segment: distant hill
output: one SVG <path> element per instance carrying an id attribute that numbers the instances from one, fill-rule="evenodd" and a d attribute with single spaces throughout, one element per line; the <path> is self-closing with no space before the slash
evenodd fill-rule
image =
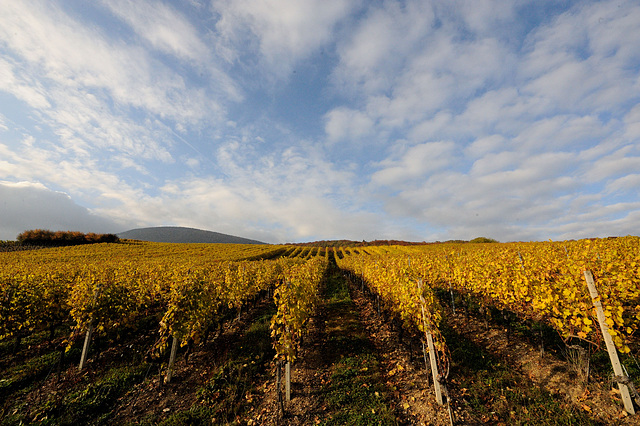
<path id="1" fill-rule="evenodd" d="M 178 227 L 165 226 L 161 227 L 154 227 L 134 229 L 123 232 L 117 234 L 120 239 L 132 239 L 144 241 L 176 243 L 222 243 L 245 244 L 267 244 L 262 242 L 216 232 L 184 227 Z"/>

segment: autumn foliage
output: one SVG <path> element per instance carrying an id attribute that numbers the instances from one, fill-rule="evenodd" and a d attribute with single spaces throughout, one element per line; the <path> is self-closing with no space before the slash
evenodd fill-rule
<path id="1" fill-rule="evenodd" d="M 24 231 L 17 236 L 17 241 L 23 244 L 46 246 L 65 246 L 96 243 L 113 243 L 119 240 L 118 236 L 114 234 L 107 234 L 85 233 L 74 231 L 54 231 L 38 229 Z"/>

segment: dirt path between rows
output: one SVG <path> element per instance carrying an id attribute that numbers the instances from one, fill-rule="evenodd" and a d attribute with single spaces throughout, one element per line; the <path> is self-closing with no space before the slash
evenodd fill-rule
<path id="1" fill-rule="evenodd" d="M 408 347 L 403 341 L 401 334 L 379 315 L 373 301 L 362 292 L 360 287 L 350 281 L 350 292 L 373 344 L 381 357 L 386 382 L 393 392 L 394 402 L 411 425 L 450 425 L 450 418 L 446 407 L 437 404 L 431 383 L 430 372 L 426 368 L 423 357 L 420 355 L 422 350 L 417 343 Z"/>
<path id="2" fill-rule="evenodd" d="M 319 391 L 328 378 L 327 363 L 325 356 L 324 345 L 326 341 L 325 330 L 326 306 L 323 302 L 317 309 L 317 313 L 308 323 L 309 334 L 304 338 L 304 343 L 299 354 L 298 359 L 293 365 L 291 371 L 291 390 L 292 398 L 290 402 L 284 402 L 286 413 L 282 413 L 276 392 L 276 375 L 275 366 L 270 369 L 269 379 L 260 386 L 264 393 L 264 398 L 254 411 L 254 415 L 246 424 L 253 425 L 296 425 L 315 424 L 322 418 L 326 409 L 322 404 L 322 398 Z"/>
<path id="3" fill-rule="evenodd" d="M 443 408 L 435 406 L 433 395 L 427 395 L 424 371 L 414 368 L 402 346 L 395 343 L 387 325 L 377 317 L 370 302 L 348 282 L 340 270 L 336 268 L 329 279 L 334 281 L 333 285 L 342 288 L 325 291 L 316 313 L 307 326 L 309 333 L 305 338 L 297 360 L 292 367 L 292 380 L 291 401 L 285 404 L 285 415 L 280 412 L 275 389 L 275 371 L 271 371 L 271 379 L 264 383 L 265 397 L 248 424 L 283 425 L 345 424 L 370 415 L 376 422 L 376 415 L 380 415 L 380 424 L 398 424 L 403 425 L 426 424 L 440 425 L 449 424 L 447 415 Z M 353 378 L 353 382 L 362 383 L 356 391 L 350 389 L 343 395 L 336 388 L 343 368 L 349 373 L 349 362 L 363 360 L 362 368 Z M 337 405 L 333 401 L 342 397 L 343 405 Z M 368 405 L 371 400 L 380 405 Z M 341 296 L 336 296 L 335 291 L 343 292 Z"/>
<path id="4" fill-rule="evenodd" d="M 352 291 L 341 271 L 334 267 L 330 274 L 328 288 L 324 292 L 316 313 L 307 326 L 308 333 L 305 337 L 297 360 L 292 366 L 291 402 L 284 402 L 284 416 L 280 411 L 275 388 L 275 371 L 271 371 L 271 379 L 262 385 L 266 392 L 263 400 L 248 424 L 284 425 L 345 424 L 370 416 L 374 421 L 379 418 L 380 424 L 417 424 L 411 414 L 402 407 L 405 395 L 403 388 L 390 380 L 389 370 L 393 369 L 390 359 L 396 359 L 379 350 L 384 346 L 389 347 L 388 342 L 379 340 L 373 331 L 375 327 L 370 318 L 372 311 L 363 297 Z M 341 381 L 342 374 L 351 374 L 356 368 L 352 383 L 358 383 L 358 389 L 339 389 L 349 385 L 349 380 Z M 353 365 L 361 360 L 362 364 Z"/>

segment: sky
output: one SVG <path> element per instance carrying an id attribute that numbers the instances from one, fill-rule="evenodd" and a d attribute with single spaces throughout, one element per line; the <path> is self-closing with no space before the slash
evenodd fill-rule
<path id="1" fill-rule="evenodd" d="M 639 1 L 463 0 L 185 0 L 181 1 L 117 0 L 0 0 L 0 240 L 12 240 L 25 229 L 75 230 L 85 232 L 118 232 L 145 226 L 188 226 L 275 243 L 328 239 L 438 241 L 486 236 L 502 241 L 558 240 L 640 234 L 640 5 Z"/>

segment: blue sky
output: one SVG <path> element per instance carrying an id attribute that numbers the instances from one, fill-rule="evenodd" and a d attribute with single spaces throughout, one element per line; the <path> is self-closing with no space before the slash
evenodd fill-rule
<path id="1" fill-rule="evenodd" d="M 13 239 L 22 230 L 35 228 L 111 232 L 146 226 L 173 225 L 201 228 L 274 243 L 323 239 L 398 239 L 429 241 L 487 236 L 504 241 L 639 235 L 640 219 L 640 4 L 636 1 L 554 1 L 468 0 L 464 1 L 220 0 L 149 1 L 145 0 L 65 1 L 0 1 L 0 239 Z"/>

